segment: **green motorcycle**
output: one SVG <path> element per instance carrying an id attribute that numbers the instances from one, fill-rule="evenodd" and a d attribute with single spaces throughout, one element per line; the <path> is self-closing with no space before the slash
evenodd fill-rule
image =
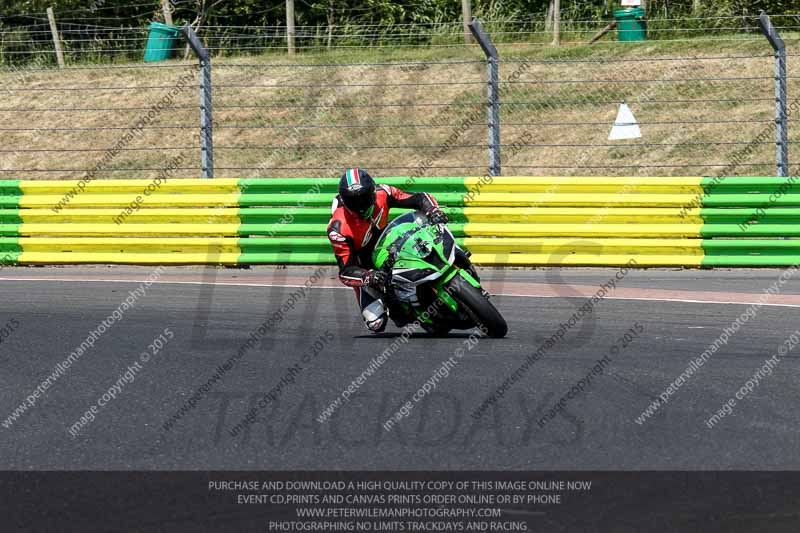
<path id="1" fill-rule="evenodd" d="M 444 224 L 431 224 L 422 212 L 410 212 L 396 218 L 387 225 L 377 242 L 373 254 L 373 265 L 389 274 L 385 297 L 389 315 L 399 327 L 416 321 L 428 332 L 442 336 L 453 329 L 471 329 L 477 327 L 490 337 L 501 338 L 505 336 L 508 328 L 504 318 L 489 300 L 489 295 L 482 289 L 479 281 L 467 271 L 454 264 L 456 245 L 455 237 Z"/>

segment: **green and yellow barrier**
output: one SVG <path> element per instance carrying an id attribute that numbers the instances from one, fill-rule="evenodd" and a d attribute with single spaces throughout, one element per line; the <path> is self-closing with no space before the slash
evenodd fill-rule
<path id="1" fill-rule="evenodd" d="M 639 266 L 727 267 L 734 266 L 782 266 L 800 263 L 800 191 L 790 179 L 767 177 L 702 178 L 698 177 L 570 177 L 422 178 L 390 177 L 378 181 L 410 191 L 426 191 L 434 194 L 451 218 L 450 228 L 477 263 L 491 265 L 624 265 L 634 258 Z M 292 179 L 175 179 L 160 183 L 144 180 L 106 180 L 79 184 L 74 181 L 0 181 L 0 264 L 122 263 L 127 264 L 323 264 L 335 262 L 325 232 L 337 183 L 335 179 L 296 178 Z"/>

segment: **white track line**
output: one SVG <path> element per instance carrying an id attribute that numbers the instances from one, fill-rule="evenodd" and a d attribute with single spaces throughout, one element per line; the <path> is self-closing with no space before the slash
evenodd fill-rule
<path id="1" fill-rule="evenodd" d="M 305 287 L 305 285 L 279 284 L 260 283 L 224 282 L 191 281 L 161 280 L 150 280 L 151 284 L 201 285 L 235 286 L 246 287 L 274 287 L 297 288 Z M 88 283 L 122 283 L 141 284 L 147 280 L 113 279 L 72 279 L 50 278 L 8 278 L 0 277 L 0 281 L 39 281 L 54 282 L 77 283 L 81 282 Z M 339 287 L 314 286 L 313 288 L 334 289 L 353 289 L 345 286 Z"/>
<path id="2" fill-rule="evenodd" d="M 726 305 L 751 305 L 759 303 L 758 301 L 731 302 L 727 301 L 688 299 L 655 297 L 642 297 L 620 296 L 605 296 L 603 300 L 616 300 L 649 301 L 705 304 Z M 586 299 L 589 297 L 583 296 L 538 295 L 525 295 L 501 293 L 496 296 L 509 296 L 539 298 L 571 298 Z M 771 303 L 767 302 L 761 306 L 800 308 L 800 304 Z"/>
<path id="3" fill-rule="evenodd" d="M 611 300 L 654 301 L 681 303 L 727 305 L 750 305 L 757 304 L 758 300 L 739 302 L 734 302 L 713 300 L 669 298 L 659 297 L 607 296 L 602 299 Z M 293 284 L 226 282 L 184 281 L 153 280 L 150 284 L 201 285 L 211 285 L 237 287 L 273 287 L 296 288 L 306 287 L 305 285 Z M 74 283 L 78 282 L 87 283 L 122 283 L 141 284 L 146 280 L 114 279 L 72 279 L 50 278 L 12 278 L 0 277 L 0 281 L 51 282 Z M 581 295 L 539 295 L 508 293 L 498 293 L 494 296 L 526 298 L 562 298 L 585 299 L 588 297 Z M 760 305 L 771 307 L 777 307 L 800 308 L 800 304 L 772 303 L 766 302 Z M 340 286 L 312 286 L 317 289 L 352 290 L 352 287 Z"/>

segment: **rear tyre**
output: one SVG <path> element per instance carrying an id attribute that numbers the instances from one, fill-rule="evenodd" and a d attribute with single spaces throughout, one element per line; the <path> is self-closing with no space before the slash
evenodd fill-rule
<path id="1" fill-rule="evenodd" d="M 476 325 L 482 325 L 489 337 L 502 338 L 507 334 L 508 327 L 506 321 L 490 301 L 482 294 L 481 290 L 473 286 L 457 274 L 448 284 L 451 295 L 459 304 Z"/>

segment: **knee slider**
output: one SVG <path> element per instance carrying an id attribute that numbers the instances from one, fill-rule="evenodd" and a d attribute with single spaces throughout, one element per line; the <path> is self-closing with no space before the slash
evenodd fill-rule
<path id="1" fill-rule="evenodd" d="M 385 307 L 381 300 L 376 300 L 363 309 L 362 314 L 365 323 L 370 330 L 377 332 L 382 331 L 385 329 L 387 321 L 387 315 Z"/>
<path id="2" fill-rule="evenodd" d="M 381 332 L 385 330 L 387 323 L 387 316 L 384 314 L 379 318 L 375 320 L 365 322 L 367 327 L 370 331 L 377 332 Z"/>

